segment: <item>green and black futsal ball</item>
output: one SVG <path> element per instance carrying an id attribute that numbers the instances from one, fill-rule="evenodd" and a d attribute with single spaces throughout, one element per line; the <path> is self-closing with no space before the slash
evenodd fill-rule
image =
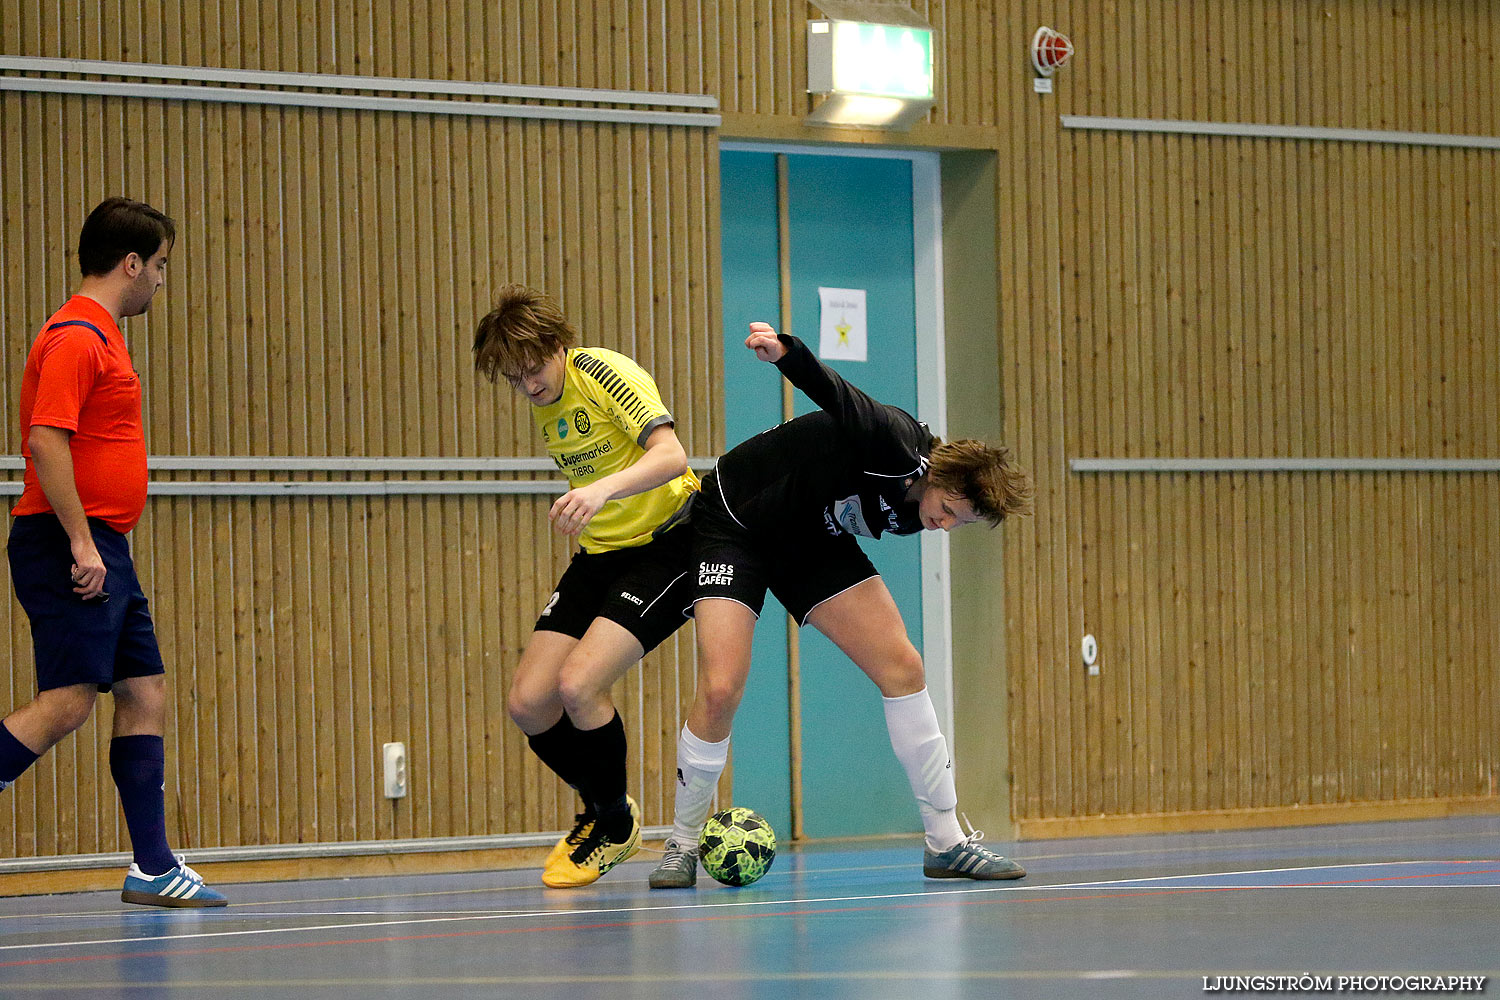
<path id="1" fill-rule="evenodd" d="M 776 836 L 768 822 L 759 814 L 747 808 L 736 807 L 718 812 L 709 818 L 700 836 L 699 854 L 704 870 L 712 877 L 725 885 L 744 886 L 753 883 L 767 873 L 775 858 Z"/>

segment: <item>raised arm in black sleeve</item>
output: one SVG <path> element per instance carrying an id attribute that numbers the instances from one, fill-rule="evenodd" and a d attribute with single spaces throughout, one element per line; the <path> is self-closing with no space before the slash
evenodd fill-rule
<path id="1" fill-rule="evenodd" d="M 886 475 L 906 475 L 922 464 L 930 449 L 931 436 L 923 425 L 905 411 L 872 398 L 825 364 L 798 338 L 784 334 L 777 335 L 787 351 L 775 364 L 790 382 L 836 420 L 867 460 L 887 467 L 867 470 Z"/>

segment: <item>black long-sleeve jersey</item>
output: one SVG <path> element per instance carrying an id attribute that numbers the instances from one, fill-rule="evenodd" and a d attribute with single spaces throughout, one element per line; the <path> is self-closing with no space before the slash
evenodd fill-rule
<path id="1" fill-rule="evenodd" d="M 903 536 L 922 530 L 917 502 L 905 499 L 912 484 L 926 472 L 934 438 L 925 425 L 901 409 L 874 400 L 823 363 L 798 338 L 778 334 L 787 351 L 776 364 L 780 372 L 822 409 L 776 426 L 738 445 L 719 460 L 717 467 L 718 486 L 728 510 L 737 522 L 751 531 L 806 530 L 820 526 L 830 534 L 850 533 L 878 539 L 884 531 Z"/>

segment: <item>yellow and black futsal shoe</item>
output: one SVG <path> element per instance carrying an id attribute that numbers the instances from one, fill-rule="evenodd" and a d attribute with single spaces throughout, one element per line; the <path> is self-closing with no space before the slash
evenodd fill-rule
<path id="1" fill-rule="evenodd" d="M 607 837 L 596 820 L 580 843 L 554 865 L 549 865 L 543 875 L 544 885 L 555 888 L 578 887 L 591 884 L 616 865 L 638 852 L 641 831 L 640 810 L 635 801 L 627 796 L 632 828 L 624 842 L 614 842 Z"/>
<path id="2" fill-rule="evenodd" d="M 549 873 L 553 871 L 554 867 L 567 860 L 568 856 L 580 845 L 592 830 L 594 823 L 592 811 L 587 811 L 575 815 L 575 823 L 571 831 L 557 842 L 551 850 L 544 863 L 544 871 Z"/>

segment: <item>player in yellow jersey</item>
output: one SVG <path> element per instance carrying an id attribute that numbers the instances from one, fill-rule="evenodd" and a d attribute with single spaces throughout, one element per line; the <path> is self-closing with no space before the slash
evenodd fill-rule
<path id="1" fill-rule="evenodd" d="M 495 308 L 478 324 L 473 347 L 476 370 L 494 382 L 503 378 L 529 401 L 550 455 L 567 476 L 571 487 L 552 507 L 548 517 L 557 530 L 579 539 L 582 551 L 576 554 L 541 612 L 510 688 L 507 709 L 540 759 L 581 795 L 584 805 L 572 831 L 557 843 L 547 860 L 542 881 L 552 887 L 586 886 L 637 851 L 641 827 L 638 808 L 626 793 L 626 735 L 610 694 L 611 686 L 634 664 L 679 628 L 691 613 L 690 532 L 684 525 L 687 502 L 699 486 L 652 377 L 629 358 L 607 349 L 575 347 L 576 334 L 556 303 L 546 294 L 519 284 L 501 288 Z"/>

